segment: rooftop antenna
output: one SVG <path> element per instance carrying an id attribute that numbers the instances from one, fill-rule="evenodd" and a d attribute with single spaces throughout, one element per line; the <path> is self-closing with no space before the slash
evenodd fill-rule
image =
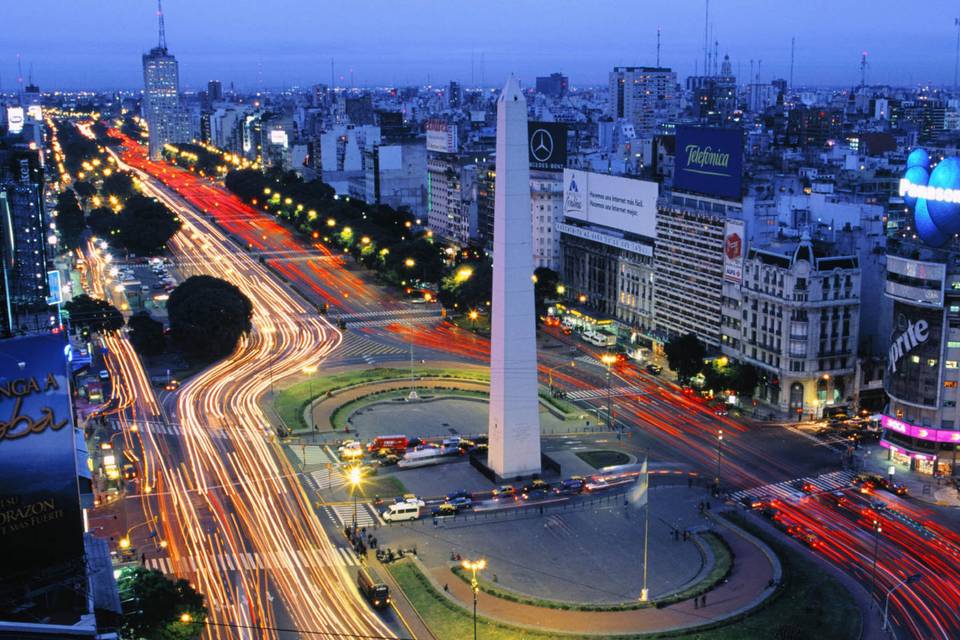
<path id="1" fill-rule="evenodd" d="M 868 65 L 868 59 L 867 61 L 868 52 L 863 50 L 860 65 L 861 78 L 860 87 L 861 89 L 865 87 L 866 83 L 866 72 Z"/>
<path id="2" fill-rule="evenodd" d="M 658 25 L 657 32 L 657 45 L 656 66 L 659 68 L 661 64 L 661 29 Z"/>
<path id="3" fill-rule="evenodd" d="M 751 84 L 755 83 L 754 68 L 754 62 L 755 62 L 752 58 L 750 61 L 750 69 L 749 84 Z"/>
<path id="4" fill-rule="evenodd" d="M 791 53 L 790 60 L 789 83 L 789 87 L 792 91 L 793 87 L 794 68 L 795 54 L 795 37 L 791 37 Z"/>
<path id="5" fill-rule="evenodd" d="M 762 59 L 758 59 L 757 64 L 757 73 L 756 80 L 757 84 L 759 84 L 761 75 Z"/>
<path id="6" fill-rule="evenodd" d="M 23 82 L 22 71 L 21 54 L 18 53 L 17 56 L 18 76 L 17 80 L 18 84 L 18 94 L 19 102 L 22 106 L 23 100 Z"/>
<path id="7" fill-rule="evenodd" d="M 709 74 L 709 30 L 709 0 L 705 0 L 705 15 L 704 38 L 704 76 Z"/>
<path id="8" fill-rule="evenodd" d="M 164 16 L 162 8 L 162 0 L 158 0 L 158 8 L 157 12 L 159 32 L 159 42 L 158 47 L 164 51 L 166 51 L 167 47 L 165 33 L 165 27 Z"/>
<path id="9" fill-rule="evenodd" d="M 333 91 L 335 90 L 335 76 L 334 63 L 334 59 L 335 58 L 331 57 L 330 62 L 330 69 L 331 79 L 330 90 Z"/>
<path id="10" fill-rule="evenodd" d="M 714 43 L 713 64 L 713 71 L 712 75 L 717 76 L 719 75 L 719 58 L 718 49 L 719 43 L 715 39 Z"/>

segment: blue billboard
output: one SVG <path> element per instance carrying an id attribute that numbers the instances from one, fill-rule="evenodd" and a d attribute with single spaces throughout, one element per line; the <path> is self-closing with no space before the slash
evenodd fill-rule
<path id="1" fill-rule="evenodd" d="M 0 546 L 4 551 L 4 559 L 0 566 L 0 584 L 31 589 L 42 576 L 49 580 L 61 580 L 79 570 L 82 576 L 83 529 L 79 498 L 76 445 L 71 409 L 67 364 L 67 341 L 63 333 L 16 338 L 0 341 L 0 506 Z"/>
<path id="2" fill-rule="evenodd" d="M 727 199 L 741 199 L 741 194 L 744 136 L 742 130 L 691 126 L 679 126 L 677 129 L 673 185 L 674 189 Z"/>

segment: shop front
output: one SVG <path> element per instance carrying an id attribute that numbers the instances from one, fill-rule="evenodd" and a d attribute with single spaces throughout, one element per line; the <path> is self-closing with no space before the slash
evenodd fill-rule
<path id="1" fill-rule="evenodd" d="M 882 416 L 881 423 L 883 431 L 880 445 L 889 451 L 888 459 L 892 462 L 903 465 L 915 472 L 933 476 L 951 476 L 957 466 L 957 454 L 960 447 L 960 431 L 940 429 L 913 425 L 888 416 Z"/>

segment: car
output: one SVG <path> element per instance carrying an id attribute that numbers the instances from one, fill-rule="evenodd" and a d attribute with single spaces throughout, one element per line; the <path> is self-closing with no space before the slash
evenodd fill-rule
<path id="1" fill-rule="evenodd" d="M 455 516 L 459 511 L 456 506 L 448 502 L 445 502 L 437 506 L 432 509 L 432 516 Z"/>
<path id="2" fill-rule="evenodd" d="M 134 480 L 137 476 L 137 472 L 135 466 L 132 464 L 128 463 L 123 465 L 122 469 L 122 473 L 124 480 Z"/>
<path id="3" fill-rule="evenodd" d="M 398 464 L 401 458 L 395 454 L 388 454 L 381 457 L 378 462 L 380 466 L 393 466 Z"/>
<path id="4" fill-rule="evenodd" d="M 468 497 L 458 497 L 448 501 L 450 505 L 451 504 L 456 508 L 458 512 L 461 511 L 472 509 L 473 505 L 472 499 Z"/>
<path id="5" fill-rule="evenodd" d="M 728 410 L 726 405 L 717 403 L 712 408 L 714 414 L 718 416 L 724 416 L 728 415 Z"/>
<path id="6" fill-rule="evenodd" d="M 896 495 L 901 496 L 907 495 L 909 492 L 906 486 L 895 482 L 891 482 L 889 487 L 885 487 L 889 491 L 890 491 Z"/>
<path id="7" fill-rule="evenodd" d="M 522 487 L 521 492 L 525 494 L 531 491 L 538 490 L 548 490 L 549 488 L 548 483 L 541 479 L 533 479 L 530 483 Z"/>
<path id="8" fill-rule="evenodd" d="M 684 395 L 691 396 L 695 394 L 696 392 L 694 388 L 690 386 L 686 385 L 684 385 L 681 390 Z"/>
<path id="9" fill-rule="evenodd" d="M 554 489 L 555 493 L 563 495 L 566 494 L 579 494 L 583 492 L 585 486 L 585 482 L 583 478 L 570 478 L 562 481 L 559 486 Z"/>
<path id="10" fill-rule="evenodd" d="M 467 491 L 463 489 L 459 489 L 449 494 L 447 494 L 446 499 L 447 501 L 451 501 L 458 498 L 464 498 L 471 499 L 471 494 Z"/>
<path id="11" fill-rule="evenodd" d="M 548 490 L 544 488 L 538 488 L 523 493 L 522 498 L 524 500 L 538 500 L 543 499 L 549 496 Z"/>
<path id="12" fill-rule="evenodd" d="M 663 370 L 661 366 L 651 363 L 646 366 L 645 368 L 648 373 L 655 375 L 659 375 Z"/>
<path id="13" fill-rule="evenodd" d="M 414 504 L 422 509 L 425 505 L 425 501 L 414 494 L 409 493 L 403 495 L 401 499 L 404 502 L 410 504 Z"/>
<path id="14" fill-rule="evenodd" d="M 180 386 L 180 382 L 175 379 L 171 379 L 165 384 L 164 389 L 167 391 L 176 391 Z"/>
<path id="15" fill-rule="evenodd" d="M 502 485 L 493 490 L 493 496 L 499 498 L 503 498 L 514 497 L 517 492 L 516 488 L 512 485 Z"/>

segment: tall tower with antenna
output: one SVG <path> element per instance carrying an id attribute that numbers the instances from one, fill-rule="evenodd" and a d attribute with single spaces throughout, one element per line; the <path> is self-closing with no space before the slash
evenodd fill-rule
<path id="1" fill-rule="evenodd" d="M 860 65 L 860 88 L 863 89 L 866 85 L 866 73 L 868 66 L 868 52 L 863 50 Z"/>
<path id="2" fill-rule="evenodd" d="M 791 37 L 791 42 L 790 66 L 789 73 L 789 89 L 793 89 L 794 70 L 795 54 L 795 37 Z"/>
<path id="3" fill-rule="evenodd" d="M 150 157 L 157 160 L 161 157 L 164 145 L 189 140 L 191 135 L 179 103 L 179 81 L 178 64 L 174 56 L 168 53 L 162 1 L 158 0 L 157 8 L 158 26 L 158 45 L 142 56 L 144 84 L 142 111 L 148 125 L 149 141 L 148 145 Z"/>
<path id="4" fill-rule="evenodd" d="M 709 75 L 709 0 L 705 0 L 705 14 L 704 37 L 704 61 L 703 72 L 704 76 Z"/>
<path id="5" fill-rule="evenodd" d="M 661 29 L 658 25 L 657 32 L 657 37 L 656 60 L 656 65 L 658 69 L 661 65 Z"/>

